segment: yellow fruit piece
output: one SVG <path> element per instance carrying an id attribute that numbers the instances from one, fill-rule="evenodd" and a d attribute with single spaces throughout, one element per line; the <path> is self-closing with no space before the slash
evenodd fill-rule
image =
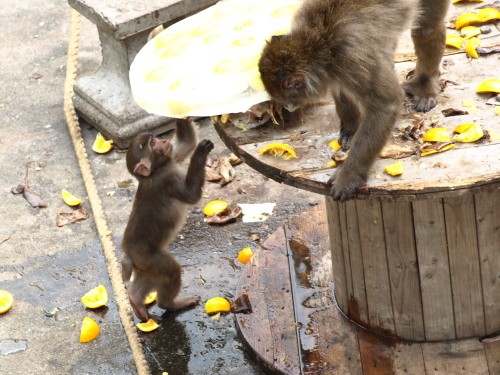
<path id="1" fill-rule="evenodd" d="M 82 343 L 86 343 L 92 341 L 97 338 L 100 332 L 100 329 L 98 325 L 94 320 L 89 317 L 85 317 L 83 320 L 81 327 L 80 336 L 80 342 Z"/>
<path id="2" fill-rule="evenodd" d="M 461 48 L 464 40 L 461 36 L 454 34 L 447 34 L 445 44 L 448 46 L 453 47 L 459 49 Z"/>
<path id="3" fill-rule="evenodd" d="M 476 124 L 463 124 L 456 127 L 454 131 L 459 134 L 454 136 L 454 140 L 458 142 L 467 143 L 474 142 L 482 138 L 484 134 L 480 126 Z"/>
<path id="4" fill-rule="evenodd" d="M 333 168 L 337 167 L 337 165 L 336 161 L 332 160 L 329 160 L 327 163 L 327 167 L 329 168 Z"/>
<path id="5" fill-rule="evenodd" d="M 334 150 L 335 151 L 337 151 L 341 149 L 341 146 L 338 140 L 339 139 L 334 139 L 328 143 L 328 146 Z"/>
<path id="6" fill-rule="evenodd" d="M 477 93 L 485 93 L 487 92 L 500 93 L 500 78 L 489 78 L 491 79 L 487 79 L 480 83 L 476 90 Z"/>
<path id="7" fill-rule="evenodd" d="M 447 145 L 438 150 L 436 149 L 431 150 L 423 152 L 421 152 L 421 156 L 426 156 L 437 153 L 443 152 L 448 150 L 456 146 L 455 144 L 451 143 Z"/>
<path id="8" fill-rule="evenodd" d="M 143 304 L 148 305 L 156 301 L 157 297 L 157 292 L 156 291 L 149 293 L 146 297 Z"/>
<path id="9" fill-rule="evenodd" d="M 215 297 L 208 300 L 205 305 L 205 309 L 206 313 L 211 314 L 223 312 L 229 312 L 230 310 L 230 305 L 229 301 L 224 298 L 220 297 Z"/>
<path id="10" fill-rule="evenodd" d="M 468 39 L 465 45 L 465 51 L 467 55 L 473 58 L 478 58 L 479 56 L 477 52 L 476 48 L 480 46 L 480 42 L 479 38 L 475 37 L 471 37 L 473 38 Z"/>
<path id="11" fill-rule="evenodd" d="M 149 319 L 147 322 L 143 322 L 139 323 L 136 324 L 137 328 L 143 332 L 150 332 L 157 329 L 159 327 L 158 323 L 154 320 L 153 319 Z"/>
<path id="12" fill-rule="evenodd" d="M 98 133 L 92 147 L 92 150 L 97 153 L 102 154 L 109 152 L 113 147 L 113 141 L 111 140 L 105 140 L 103 136 L 99 133 Z"/>
<path id="13" fill-rule="evenodd" d="M 219 214 L 224 211 L 228 207 L 228 203 L 224 201 L 220 200 L 214 200 L 206 204 L 203 210 L 204 215 L 208 216 L 212 216 L 218 214 Z"/>
<path id="14" fill-rule="evenodd" d="M 397 162 L 386 166 L 384 169 L 386 173 L 392 176 L 396 176 L 401 175 L 404 171 L 404 166 L 402 162 Z"/>
<path id="15" fill-rule="evenodd" d="M 246 264 L 252 258 L 253 254 L 253 253 L 250 247 L 245 247 L 238 252 L 237 258 L 242 264 Z"/>
<path id="16" fill-rule="evenodd" d="M 102 285 L 98 285 L 97 287 L 92 289 L 84 295 L 81 299 L 82 304 L 86 307 L 91 309 L 98 308 L 104 306 L 108 303 L 108 294 L 106 288 Z"/>
<path id="17" fill-rule="evenodd" d="M 460 30 L 461 36 L 467 39 L 477 36 L 481 34 L 481 29 L 475 26 L 465 26 Z"/>
<path id="18" fill-rule="evenodd" d="M 500 11 L 494 8 L 484 8 L 482 9 L 478 9 L 477 14 L 481 22 L 487 22 L 496 20 L 500 19 Z"/>
<path id="19" fill-rule="evenodd" d="M 77 198 L 65 189 L 62 189 L 61 191 L 61 195 L 64 202 L 69 206 L 76 206 L 82 203 L 81 199 Z"/>
<path id="20" fill-rule="evenodd" d="M 263 147 L 259 150 L 259 154 L 267 154 L 265 153 L 278 157 L 280 156 L 287 160 L 291 158 L 296 158 L 298 157 L 295 151 L 290 145 L 281 143 L 273 143 Z"/>
<path id="21" fill-rule="evenodd" d="M 457 30 L 459 30 L 466 26 L 481 23 L 479 16 L 475 13 L 469 12 L 467 12 L 462 14 L 456 19 L 455 26 Z"/>
<path id="22" fill-rule="evenodd" d="M 449 142 L 451 139 L 448 129 L 444 128 L 432 128 L 430 129 L 424 133 L 423 138 L 422 138 L 424 142 Z"/>
<path id="23" fill-rule="evenodd" d="M 10 310 L 13 304 L 14 299 L 12 294 L 9 292 L 5 290 L 0 290 L 0 314 L 3 314 Z"/>

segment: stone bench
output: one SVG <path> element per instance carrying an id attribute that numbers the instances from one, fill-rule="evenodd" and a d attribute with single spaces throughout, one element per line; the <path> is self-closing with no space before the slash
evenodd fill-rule
<path id="1" fill-rule="evenodd" d="M 121 147 L 127 147 L 130 140 L 139 132 L 150 131 L 159 134 L 169 130 L 173 125 L 172 119 L 147 113 L 136 104 L 131 94 L 129 79 L 129 68 L 135 56 L 145 43 L 151 30 L 161 24 L 170 24 L 204 9 L 218 1 L 216 0 L 152 0 L 148 1 L 130 0 L 125 2 L 114 0 L 68 0 L 70 6 L 96 25 L 99 35 L 102 51 L 102 63 L 98 71 L 91 75 L 80 77 L 75 84 L 75 95 L 73 99 L 75 107 L 80 116 Z"/>

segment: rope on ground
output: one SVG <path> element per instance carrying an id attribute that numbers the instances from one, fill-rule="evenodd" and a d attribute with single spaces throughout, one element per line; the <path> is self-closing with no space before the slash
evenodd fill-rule
<path id="1" fill-rule="evenodd" d="M 111 282 L 122 323 L 129 341 L 132 353 L 139 375 L 149 375 L 150 371 L 134 324 L 132 312 L 129 304 L 126 290 L 121 278 L 121 272 L 113 243 L 108 235 L 108 228 L 106 219 L 85 148 L 78 120 L 72 99 L 74 93 L 73 89 L 77 74 L 80 28 L 80 14 L 72 9 L 71 24 L 66 77 L 64 92 L 64 111 L 66 120 L 73 143 L 86 189 L 106 261 Z"/>

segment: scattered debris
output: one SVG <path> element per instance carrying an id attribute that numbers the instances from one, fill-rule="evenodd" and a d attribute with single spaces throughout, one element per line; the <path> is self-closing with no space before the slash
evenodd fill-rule
<path id="1" fill-rule="evenodd" d="M 380 158 L 384 158 L 399 159 L 408 157 L 416 153 L 415 149 L 412 148 L 407 146 L 402 146 L 394 144 L 389 144 L 391 145 L 388 145 L 383 149 L 379 155 Z"/>
<path id="2" fill-rule="evenodd" d="M 388 174 L 392 176 L 398 176 L 404 173 L 404 166 L 402 162 L 397 162 L 386 166 L 384 169 L 384 171 Z"/>
<path id="3" fill-rule="evenodd" d="M 428 143 L 423 145 L 421 149 L 421 156 L 427 156 L 435 153 L 442 152 L 446 151 L 456 146 L 455 145 L 454 143 L 446 142 L 435 142 L 437 143 L 430 144 Z"/>
<path id="4" fill-rule="evenodd" d="M 245 223 L 256 222 L 260 222 L 265 221 L 271 216 L 276 203 L 262 203 L 260 204 L 238 204 L 242 211 L 243 215 L 243 222 Z"/>
<path id="5" fill-rule="evenodd" d="M 51 318 L 55 318 L 53 319 L 58 320 L 58 315 L 60 311 L 60 308 L 56 307 L 49 311 L 43 311 L 45 312 L 45 316 Z"/>
<path id="6" fill-rule="evenodd" d="M 29 165 L 29 161 L 25 166 L 24 185 L 20 184 L 10 190 L 14 194 L 22 194 L 25 199 L 29 202 L 32 207 L 39 208 L 45 208 L 48 206 L 43 199 L 38 195 L 33 192 L 29 189 L 28 179 Z"/>
<path id="7" fill-rule="evenodd" d="M 236 314 L 240 313 L 247 314 L 252 313 L 252 307 L 248 296 L 245 292 L 243 294 L 236 298 L 234 302 L 231 305 L 230 311 Z"/>
<path id="8" fill-rule="evenodd" d="M 123 181 L 118 181 L 117 183 L 117 187 L 121 189 L 129 188 L 129 187 L 133 185 L 133 181 L 132 179 L 128 179 Z"/>
<path id="9" fill-rule="evenodd" d="M 0 354 L 5 356 L 18 352 L 23 351 L 27 349 L 27 341 L 23 340 L 2 340 L 0 343 Z"/>
<path id="10" fill-rule="evenodd" d="M 237 206 L 233 205 L 228 207 L 220 213 L 205 218 L 205 223 L 212 225 L 223 225 L 235 222 L 242 213 L 242 209 Z"/>
<path id="11" fill-rule="evenodd" d="M 10 239 L 10 235 L 7 235 L 7 236 L 0 240 L 0 245 L 9 240 Z"/>
<path id="12" fill-rule="evenodd" d="M 248 263 L 253 256 L 253 253 L 250 247 L 245 247 L 238 252 L 237 258 L 240 263 L 244 264 Z"/>
<path id="13" fill-rule="evenodd" d="M 57 225 L 59 227 L 85 220 L 89 217 L 87 210 L 83 207 L 80 207 L 78 210 L 67 212 L 62 211 L 58 212 Z"/>
<path id="14" fill-rule="evenodd" d="M 282 143 L 272 143 L 263 147 L 258 151 L 260 155 L 267 154 L 272 155 L 276 157 L 281 157 L 287 160 L 298 157 L 296 152 L 290 145 Z"/>
<path id="15" fill-rule="evenodd" d="M 447 108 L 447 109 L 442 110 L 442 114 L 446 117 L 456 116 L 467 115 L 468 113 L 468 112 L 463 110 L 451 108 Z"/>

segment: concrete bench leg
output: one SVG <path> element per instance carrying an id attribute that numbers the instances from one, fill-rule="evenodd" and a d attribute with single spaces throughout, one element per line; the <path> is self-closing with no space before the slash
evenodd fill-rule
<path id="1" fill-rule="evenodd" d="M 76 110 L 80 116 L 100 131 L 104 135 L 112 139 L 118 147 L 127 147 L 132 137 L 143 131 L 151 131 L 158 135 L 173 128 L 174 119 L 150 114 L 139 107 L 132 97 L 129 80 L 129 71 L 130 65 L 138 51 L 145 44 L 150 30 L 143 31 L 120 40 L 113 35 L 98 28 L 101 44 L 103 61 L 101 67 L 94 75 L 81 77 L 77 81 L 74 89 L 75 93 L 73 100 Z"/>

